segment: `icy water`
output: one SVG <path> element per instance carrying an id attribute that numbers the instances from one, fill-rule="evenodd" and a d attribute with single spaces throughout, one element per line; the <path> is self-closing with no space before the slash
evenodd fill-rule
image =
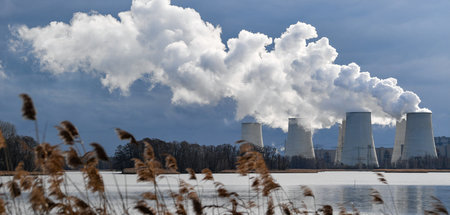
<path id="1" fill-rule="evenodd" d="M 272 174 L 273 178 L 283 187 L 282 191 L 277 194 L 278 198 L 282 200 L 290 199 L 298 209 L 305 206 L 309 209 L 318 208 L 327 204 L 332 206 L 335 214 L 338 214 L 340 207 L 345 207 L 349 212 L 355 209 L 364 214 L 424 214 L 424 210 L 431 210 L 433 201 L 432 196 L 436 197 L 441 200 L 447 209 L 450 210 L 450 173 L 384 173 L 389 185 L 380 183 L 375 173 L 371 172 L 359 172 L 347 171 L 341 172 L 299 173 L 278 173 Z M 236 174 L 214 174 L 215 180 L 222 182 L 230 192 L 238 192 L 243 200 L 253 197 L 255 192 L 249 192 L 249 176 L 242 177 Z M 201 181 L 202 175 L 198 174 L 200 189 L 199 191 L 206 201 L 214 199 L 217 195 L 214 187 L 210 184 Z M 372 204 L 371 189 L 375 189 L 379 191 L 384 201 L 382 205 Z M 311 188 L 315 196 L 315 201 L 310 197 L 304 198 L 300 186 L 305 185 Z M 173 182 L 174 176 L 168 176 L 170 186 L 162 184 L 160 188 L 167 191 L 177 189 L 176 183 Z M 187 175 L 181 174 L 180 178 L 185 180 L 192 184 L 196 184 L 198 182 L 189 180 Z M 142 186 L 135 184 L 136 187 L 129 189 L 133 192 L 139 189 L 136 195 L 142 191 Z M 130 175 L 128 181 L 135 177 Z"/>
<path id="2" fill-rule="evenodd" d="M 432 210 L 432 195 L 440 199 L 449 210 L 450 206 L 450 186 L 432 186 L 402 185 L 394 185 L 390 186 L 382 185 L 363 185 L 359 186 L 339 185 L 316 185 L 314 186 L 310 186 L 316 197 L 316 201 L 318 205 L 327 204 L 332 205 L 336 211 L 340 206 L 344 206 L 348 211 L 352 211 L 352 205 L 361 212 L 379 214 L 383 212 L 390 214 L 396 214 L 396 210 L 400 214 L 424 214 L 424 210 Z M 375 189 L 379 191 L 385 203 L 384 205 L 377 205 L 372 203 L 371 189 Z M 297 186 L 289 186 L 286 189 L 291 199 L 301 199 L 302 197 Z"/>
<path id="3" fill-rule="evenodd" d="M 273 196 L 276 201 L 285 202 L 289 200 L 298 208 L 306 208 L 311 211 L 324 205 L 331 205 L 334 210 L 334 214 L 338 214 L 340 206 L 351 212 L 354 208 L 363 214 L 424 214 L 424 210 L 431 210 L 433 201 L 432 196 L 438 197 L 449 211 L 450 209 L 450 173 L 384 173 L 389 185 L 385 185 L 379 182 L 374 172 L 362 172 L 344 171 L 342 172 L 298 173 L 272 173 L 273 177 L 283 188 Z M 143 192 L 153 191 L 152 185 L 145 183 L 136 183 L 136 175 L 124 175 L 117 172 L 102 172 L 108 198 L 116 209 L 120 212 L 121 202 L 118 191 L 126 198 L 130 209 Z M 188 174 L 166 175 L 159 180 L 159 189 L 165 196 L 168 202 L 172 201 L 169 196 L 170 191 L 178 191 L 178 181 L 182 179 L 193 185 L 198 185 L 196 189 L 204 205 L 217 203 L 225 200 L 218 198 L 213 183 L 202 180 L 203 175 L 197 174 L 198 181 L 190 180 Z M 255 193 L 249 190 L 249 176 L 240 176 L 236 174 L 214 174 L 215 180 L 223 183 L 229 192 L 237 192 L 244 201 L 250 199 L 255 200 Z M 68 172 L 67 177 L 67 191 L 77 196 L 84 187 L 81 172 Z M 371 189 L 375 189 L 379 191 L 385 204 L 372 204 Z M 300 185 L 305 185 L 311 188 L 315 196 L 315 200 L 310 197 L 304 197 L 301 190 Z M 264 214 L 264 203 L 258 212 L 256 208 L 251 214 Z M 11 179 L 11 177 L 0 177 L 2 183 Z M 0 190 L 1 194 L 6 192 L 5 188 Z M 134 214 L 137 211 L 130 211 Z"/>

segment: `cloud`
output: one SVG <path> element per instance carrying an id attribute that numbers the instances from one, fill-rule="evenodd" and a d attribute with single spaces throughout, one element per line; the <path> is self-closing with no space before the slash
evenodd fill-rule
<path id="1" fill-rule="evenodd" d="M 130 86 L 138 79 L 149 81 L 152 86 L 157 84 L 168 86 L 172 92 L 172 103 L 178 105 L 193 104 L 214 105 L 223 98 L 232 98 L 237 104 L 236 119 L 252 116 L 258 121 L 275 128 L 281 128 L 287 132 L 287 118 L 294 116 L 305 118 L 314 128 L 329 127 L 342 119 L 347 111 L 371 111 L 374 123 L 385 125 L 390 124 L 407 112 L 427 110 L 419 108 L 420 98 L 412 92 L 403 90 L 394 78 L 382 79 L 371 77 L 370 73 L 360 71 L 360 67 L 355 63 L 340 65 L 333 63 L 339 54 L 329 43 L 328 37 L 319 38 L 314 27 L 306 23 L 298 22 L 288 27 L 280 37 L 273 39 L 264 34 L 242 30 L 236 38 L 231 38 L 224 44 L 221 39 L 221 28 L 202 20 L 200 14 L 192 9 L 174 6 L 167 0 L 133 0 L 131 10 L 119 13 L 119 20 L 110 15 L 75 13 L 70 23 L 53 22 L 43 27 L 16 26 L 12 31 L 16 38 L 13 42 L 14 48 L 31 46 L 30 51 L 40 63 L 42 69 L 56 75 L 80 71 L 94 74 L 100 77 L 101 83 L 111 91 L 118 89 L 124 94 L 129 94 Z M 266 49 L 271 44 L 275 48 L 271 50 Z"/>
<path id="2" fill-rule="evenodd" d="M 7 74 L 6 76 L 5 72 L 1 59 L 0 61 L 0 79 L 6 79 L 7 78 Z"/>

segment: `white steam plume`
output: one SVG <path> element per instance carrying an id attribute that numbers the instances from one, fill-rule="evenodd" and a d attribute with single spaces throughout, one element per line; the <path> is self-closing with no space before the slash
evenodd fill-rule
<path id="1" fill-rule="evenodd" d="M 112 90 L 119 89 L 125 94 L 129 93 L 129 87 L 138 79 L 148 79 L 154 84 L 167 85 L 173 93 L 172 102 L 179 105 L 192 103 L 213 105 L 223 98 L 228 97 L 233 98 L 237 104 L 236 118 L 241 119 L 248 115 L 269 126 L 287 131 L 289 117 L 298 116 L 309 120 L 313 128 L 329 127 L 342 119 L 347 111 L 371 111 L 374 123 L 387 125 L 407 112 L 419 111 L 420 98 L 412 92 L 403 90 L 394 78 L 382 79 L 371 77 L 368 72 L 361 72 L 358 64 L 341 65 L 333 64 L 338 54 L 325 37 L 307 43 L 306 40 L 317 38 L 317 32 L 313 26 L 299 22 L 289 27 L 280 37 L 273 40 L 266 35 L 242 30 L 236 38 L 229 39 L 225 46 L 220 37 L 221 29 L 203 21 L 195 10 L 171 5 L 168 0 L 133 0 L 130 11 L 119 13 L 119 20 L 110 15 L 76 13 L 70 23 L 52 22 L 48 26 L 31 28 L 20 26 L 13 30 L 16 38 L 11 47 L 15 49 L 30 43 L 32 53 L 39 61 L 43 69 L 55 74 L 82 71 L 100 75 L 102 84 Z M 266 47 L 274 42 L 274 50 L 268 51 Z"/>

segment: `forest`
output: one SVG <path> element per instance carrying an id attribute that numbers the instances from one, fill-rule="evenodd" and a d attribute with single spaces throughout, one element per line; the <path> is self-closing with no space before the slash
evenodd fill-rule
<path id="1" fill-rule="evenodd" d="M 228 171 L 236 169 L 236 162 L 239 155 L 239 144 L 205 145 L 193 144 L 185 141 L 177 142 L 178 141 L 168 142 L 153 138 L 145 138 L 135 143 L 128 143 L 117 147 L 114 154 L 110 157 L 109 161 L 100 161 L 98 165 L 100 169 L 119 170 L 135 167 L 132 158 L 143 158 L 143 153 L 146 142 L 153 147 L 156 156 L 158 160 L 163 161 L 168 155 L 172 155 L 177 160 L 177 164 L 180 172 L 186 172 L 186 168 L 191 168 L 199 173 L 203 168 L 208 168 L 214 172 Z M 4 139 L 4 143 L 0 143 L 0 170 L 13 170 L 22 160 L 26 170 L 31 171 L 35 170 L 34 160 L 35 160 L 34 148 L 37 144 L 33 137 L 18 135 L 14 125 L 8 122 L 0 121 L 0 127 Z M 328 156 L 318 157 L 315 159 L 307 159 L 297 156 L 287 158 L 274 147 L 266 146 L 262 148 L 255 146 L 255 150 L 262 154 L 267 166 L 271 170 L 304 169 L 369 169 L 365 166 L 343 166 L 335 165 L 333 161 Z M 425 157 L 414 158 L 394 165 L 383 159 L 379 159 L 379 169 L 450 169 L 450 158 L 441 156 L 437 158 Z"/>

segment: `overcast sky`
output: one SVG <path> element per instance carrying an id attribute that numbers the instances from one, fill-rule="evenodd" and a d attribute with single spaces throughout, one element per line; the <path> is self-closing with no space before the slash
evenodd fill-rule
<path id="1" fill-rule="evenodd" d="M 15 124 L 20 134 L 32 136 L 34 131 L 33 123 L 21 119 L 19 93 L 29 93 L 35 101 L 41 133 L 47 125 L 46 139 L 53 143 L 59 143 L 54 126 L 64 120 L 70 120 L 78 127 L 85 142 L 100 142 L 111 155 L 117 146 L 124 143 L 117 139 L 113 129 L 119 127 L 132 133 L 139 139 L 146 137 L 162 139 L 168 141 L 186 141 L 214 145 L 233 142 L 240 139 L 240 122 L 255 120 L 249 116 L 236 120 L 241 110 L 238 106 L 240 92 L 222 93 L 220 86 L 214 95 L 193 93 L 193 96 L 180 93 L 180 102 L 174 102 L 174 93 L 178 88 L 172 82 L 183 85 L 185 79 L 171 76 L 170 83 L 152 81 L 148 74 L 140 76 L 125 69 L 119 74 L 112 72 L 122 79 L 137 77 L 125 83 L 106 78 L 108 73 L 100 71 L 110 65 L 102 61 L 100 66 L 95 67 L 96 60 L 73 72 L 65 72 L 73 69 L 73 62 L 66 63 L 68 58 L 78 60 L 73 55 L 74 48 L 64 47 L 52 57 L 60 58 L 58 66 L 63 65 L 61 72 L 52 65 L 42 65 L 44 56 L 32 51 L 31 45 L 14 46 L 26 37 L 36 45 L 38 36 L 51 39 L 58 36 L 43 34 L 37 27 L 36 34 L 28 32 L 18 37 L 16 29 L 24 24 L 29 29 L 39 26 L 44 27 L 55 21 L 69 24 L 75 12 L 83 12 L 90 16 L 111 14 L 111 19 L 119 19 L 118 12 L 130 11 L 131 1 L 92 0 L 62 1 L 0 0 L 0 119 Z M 243 37 L 240 33 L 243 29 L 253 33 L 259 32 L 272 38 L 278 38 L 291 25 L 301 22 L 315 27 L 318 38 L 307 39 L 308 44 L 325 36 L 338 55 L 334 63 L 340 65 L 347 65 L 353 62 L 359 65 L 361 71 L 368 71 L 372 77 L 397 79 L 397 85 L 405 90 L 414 92 L 421 100 L 420 107 L 433 111 L 434 136 L 449 136 L 450 108 L 450 51 L 450 1 L 367 1 L 345 0 L 340 1 L 266 0 L 179 0 L 171 3 L 184 8 L 192 8 L 200 14 L 202 20 L 212 24 L 212 28 L 221 30 L 219 43 L 212 37 L 202 37 L 200 41 L 213 41 L 207 46 L 223 46 L 229 51 L 227 41 L 231 38 Z M 333 149 L 337 143 L 337 130 L 335 125 L 329 129 L 315 130 L 314 145 Z M 374 126 L 375 146 L 393 147 L 395 129 L 388 126 Z M 281 146 L 286 137 L 281 128 L 263 127 L 264 144 Z M 111 39 L 113 48 L 106 50 L 108 54 L 132 44 Z M 94 33 L 80 42 L 88 47 L 89 40 L 96 40 L 95 29 L 86 28 Z M 186 17 L 186 26 L 196 26 L 189 21 L 198 19 L 190 12 Z M 117 62 L 137 53 L 113 55 Z M 152 43 L 153 34 L 140 32 Z M 153 16 L 144 13 L 143 23 Z M 127 39 L 131 33 L 125 33 L 119 37 Z M 92 67 L 95 69 L 83 71 L 83 67 Z M 113 28 L 105 25 L 103 32 Z M 97 55 L 97 49 L 89 49 L 92 53 Z M 274 48 L 273 44 L 266 47 L 268 51 Z M 141 61 L 132 61 L 138 66 Z M 277 122 L 267 121 L 276 126 Z M 257 117 L 266 118 L 252 112 Z M 195 32 L 205 31 L 206 27 Z"/>

